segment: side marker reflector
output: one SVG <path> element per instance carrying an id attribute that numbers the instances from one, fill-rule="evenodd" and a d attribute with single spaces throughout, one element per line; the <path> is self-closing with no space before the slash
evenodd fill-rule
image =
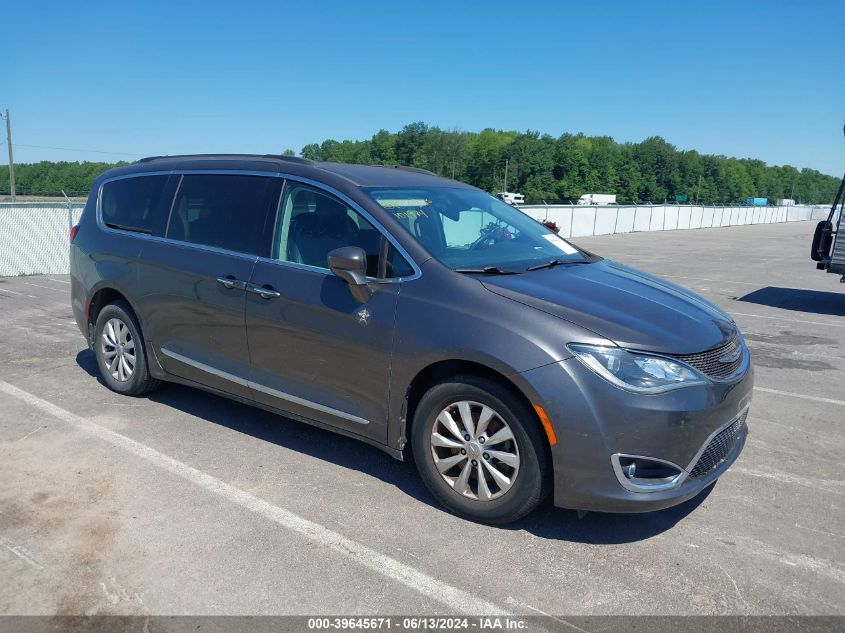
<path id="1" fill-rule="evenodd" d="M 556 435 L 549 419 L 543 408 L 538 405 L 533 405 L 536 412 L 544 428 L 549 441 L 549 444 L 553 446 L 557 443 Z"/>

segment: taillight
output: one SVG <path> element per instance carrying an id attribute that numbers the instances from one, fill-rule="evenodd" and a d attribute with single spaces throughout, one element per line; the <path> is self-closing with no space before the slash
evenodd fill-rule
<path id="1" fill-rule="evenodd" d="M 80 225 L 74 225 L 70 230 L 70 242 L 72 243 L 74 240 L 78 232 L 79 226 Z"/>

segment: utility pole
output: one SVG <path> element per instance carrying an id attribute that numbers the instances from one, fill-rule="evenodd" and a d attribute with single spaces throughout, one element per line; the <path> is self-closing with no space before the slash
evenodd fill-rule
<path id="1" fill-rule="evenodd" d="M 16 192 L 14 170 L 12 136 L 9 109 L 5 109 L 5 115 L 9 164 L 10 185 L 11 201 L 16 202 Z"/>
<path id="2" fill-rule="evenodd" d="M 509 159 L 506 159 L 506 161 L 504 173 L 504 183 L 503 192 L 507 192 L 507 176 Z"/>
<path id="3" fill-rule="evenodd" d="M 702 176 L 700 173 L 698 184 L 696 199 L 696 204 L 700 203 L 699 202 L 700 196 L 700 192 Z"/>

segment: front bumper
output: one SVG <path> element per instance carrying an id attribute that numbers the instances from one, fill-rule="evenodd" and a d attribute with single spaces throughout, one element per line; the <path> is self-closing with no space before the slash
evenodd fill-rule
<path id="1" fill-rule="evenodd" d="M 596 375 L 574 358 L 522 373 L 550 418 L 557 437 L 557 443 L 551 447 L 554 470 L 554 504 L 560 507 L 607 512 L 642 512 L 663 509 L 693 498 L 713 483 L 736 460 L 743 448 L 747 433 L 744 416 L 750 403 L 753 385 L 753 369 L 750 365 L 742 377 L 730 383 L 714 382 L 652 395 L 635 394 L 616 387 Z M 684 472 L 675 485 L 646 491 L 635 490 L 621 483 L 619 470 L 614 468 L 612 456 L 618 454 L 640 456 L 678 465 Z M 735 432 L 727 449 L 706 454 L 713 462 L 692 472 L 713 440 L 725 429 Z M 731 426 L 742 415 L 742 424 Z"/>

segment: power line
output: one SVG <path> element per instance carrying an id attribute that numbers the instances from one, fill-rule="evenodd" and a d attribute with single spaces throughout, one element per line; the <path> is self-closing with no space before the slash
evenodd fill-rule
<path id="1" fill-rule="evenodd" d="M 70 151 L 87 152 L 110 155 L 122 155 L 135 157 L 144 156 L 147 154 L 108 151 L 80 148 L 73 148 L 59 147 L 35 145 L 15 143 L 14 142 L 13 147 L 21 147 L 60 150 L 65 151 Z"/>

